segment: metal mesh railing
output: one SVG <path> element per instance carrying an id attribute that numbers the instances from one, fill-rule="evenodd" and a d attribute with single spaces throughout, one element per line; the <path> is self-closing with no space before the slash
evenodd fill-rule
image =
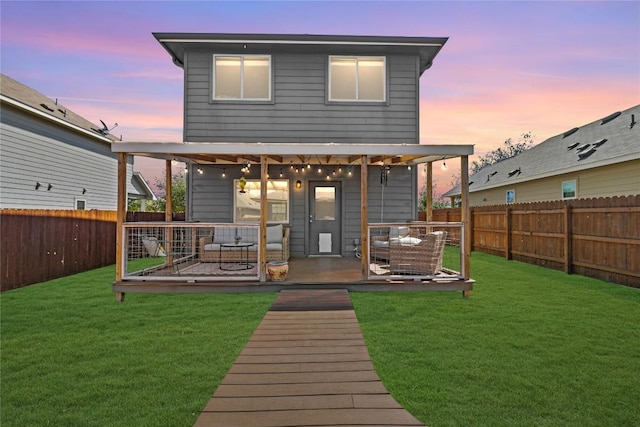
<path id="1" fill-rule="evenodd" d="M 243 280 L 259 278 L 258 258 L 259 234 L 257 225 L 217 224 L 199 223 L 195 224 L 154 222 L 152 223 L 125 223 L 124 228 L 125 253 L 123 257 L 125 263 L 124 278 L 131 280 L 147 280 L 151 278 L 165 280 Z M 224 257 L 216 256 L 223 253 Z"/>

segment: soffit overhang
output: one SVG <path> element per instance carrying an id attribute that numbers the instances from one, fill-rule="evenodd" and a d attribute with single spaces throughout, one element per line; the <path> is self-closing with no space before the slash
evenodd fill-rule
<path id="1" fill-rule="evenodd" d="M 117 142 L 112 144 L 112 151 L 125 153 L 132 155 L 202 164 L 240 164 L 250 162 L 259 163 L 262 156 L 267 156 L 269 164 L 297 164 L 301 163 L 314 164 L 362 164 L 362 156 L 367 156 L 367 164 L 385 164 L 412 165 L 449 159 L 473 154 L 473 145 L 436 145 L 414 144 L 349 144 L 327 143 L 320 144 L 268 143 L 188 143 Z"/>
<path id="2" fill-rule="evenodd" d="M 186 51 L 209 51 L 219 53 L 249 54 L 260 53 L 309 53 L 347 55 L 376 55 L 399 54 L 417 55 L 420 59 L 420 74 L 430 67 L 435 57 L 447 41 L 447 37 L 348 36 L 328 35 L 293 35 L 206 33 L 152 33 L 159 43 L 167 50 L 172 57 L 175 64 L 182 68 Z"/>

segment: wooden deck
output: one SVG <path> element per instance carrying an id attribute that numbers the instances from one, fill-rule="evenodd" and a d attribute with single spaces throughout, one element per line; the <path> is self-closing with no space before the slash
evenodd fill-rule
<path id="1" fill-rule="evenodd" d="M 347 291 L 343 289 L 324 290 L 288 290 L 282 291 L 252 337 L 231 368 L 195 423 L 195 427 L 224 426 L 360 426 L 424 426 L 400 406 L 387 391 L 375 372 Z"/>
<path id="2" fill-rule="evenodd" d="M 113 291 L 122 295 L 127 293 L 235 293 L 274 292 L 289 289 L 346 289 L 351 292 L 371 292 L 392 291 L 396 292 L 447 291 L 462 291 L 464 296 L 468 296 L 473 287 L 474 280 L 460 280 L 442 283 L 434 281 L 426 283 L 418 281 L 391 281 L 386 278 L 382 278 L 378 281 L 362 280 L 361 273 L 361 261 L 353 257 L 302 257 L 289 259 L 289 274 L 285 281 L 260 283 L 256 281 L 245 282 L 233 281 L 199 281 L 195 282 L 181 281 L 170 281 L 154 280 L 153 276 L 141 281 L 136 280 L 117 282 L 113 283 Z"/>

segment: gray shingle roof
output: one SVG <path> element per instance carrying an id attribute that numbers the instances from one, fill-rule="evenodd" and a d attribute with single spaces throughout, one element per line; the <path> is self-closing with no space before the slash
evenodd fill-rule
<path id="1" fill-rule="evenodd" d="M 484 168 L 470 177 L 469 191 L 474 192 L 588 169 L 640 158 L 640 104 L 620 112 L 618 116 L 605 123 L 603 119 L 613 117 L 613 115 L 604 117 L 578 128 L 573 133 L 569 134 L 570 129 L 563 133 L 552 137 L 514 157 Z M 461 194 L 459 184 L 443 195 L 445 198 Z M 631 126 L 633 115 L 637 123 Z"/>
<path id="2" fill-rule="evenodd" d="M 90 131 L 99 137 L 105 137 L 97 130 L 102 128 L 102 125 L 99 126 L 87 120 L 56 101 L 49 98 L 37 91 L 3 74 L 0 74 L 0 94 L 19 103 L 32 108 L 48 116 L 64 121 L 71 125 L 79 127 L 85 130 Z M 114 135 L 106 135 L 107 138 L 113 141 L 119 140 Z"/>

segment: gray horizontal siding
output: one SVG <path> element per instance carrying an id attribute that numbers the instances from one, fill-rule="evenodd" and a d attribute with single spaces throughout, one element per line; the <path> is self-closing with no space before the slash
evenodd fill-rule
<path id="1" fill-rule="evenodd" d="M 75 199 L 86 200 L 86 209 L 98 209 L 115 210 L 117 206 L 117 158 L 108 145 L 86 137 L 62 127 L 58 126 L 11 108 L 3 106 L 0 128 L 0 208 L 75 209 Z M 128 164 L 127 183 L 131 183 L 132 167 Z M 37 181 L 42 185 L 38 190 L 34 189 Z M 129 184 L 128 191 L 134 191 L 133 186 Z M 49 184 L 53 185 L 51 191 L 46 190 Z M 86 194 L 82 194 L 83 187 L 87 189 Z"/>
<path id="2" fill-rule="evenodd" d="M 409 171 L 403 167 L 392 168 L 387 187 L 381 187 L 380 180 L 380 167 L 370 167 L 368 175 L 368 218 L 370 223 L 385 222 L 404 222 L 416 219 L 417 205 L 417 196 L 414 184 L 416 177 L 416 171 Z M 190 219 L 205 222 L 233 222 L 233 181 L 241 176 L 239 168 L 224 167 L 227 177 L 221 178 L 223 166 L 202 166 L 204 174 L 189 174 L 189 186 L 192 197 L 189 212 Z M 283 179 L 290 179 L 290 205 L 289 209 L 290 241 L 290 251 L 293 256 L 304 256 L 307 252 L 306 236 L 308 224 L 308 212 L 307 203 L 309 180 L 319 180 L 323 178 L 312 173 L 296 174 L 286 166 L 272 165 L 269 170 L 273 177 L 282 169 L 284 174 Z M 338 179 L 342 184 L 343 215 L 342 228 L 342 253 L 346 256 L 352 255 L 353 241 L 361 238 L 360 222 L 361 218 L 360 170 L 356 166 L 351 177 L 342 176 Z M 303 180 L 303 188 L 298 190 L 293 187 L 297 179 Z M 254 178 L 259 176 L 257 167 Z"/>
<path id="3" fill-rule="evenodd" d="M 273 103 L 229 102 L 211 102 L 211 68 L 213 52 L 190 52 L 187 56 L 186 66 L 185 105 L 185 138 L 190 141 L 263 142 L 319 142 L 414 143 L 418 142 L 417 85 L 418 81 L 416 59 L 410 56 L 388 56 L 388 101 L 386 105 L 362 103 L 326 103 L 327 55 L 274 55 L 272 59 L 273 75 Z"/>

